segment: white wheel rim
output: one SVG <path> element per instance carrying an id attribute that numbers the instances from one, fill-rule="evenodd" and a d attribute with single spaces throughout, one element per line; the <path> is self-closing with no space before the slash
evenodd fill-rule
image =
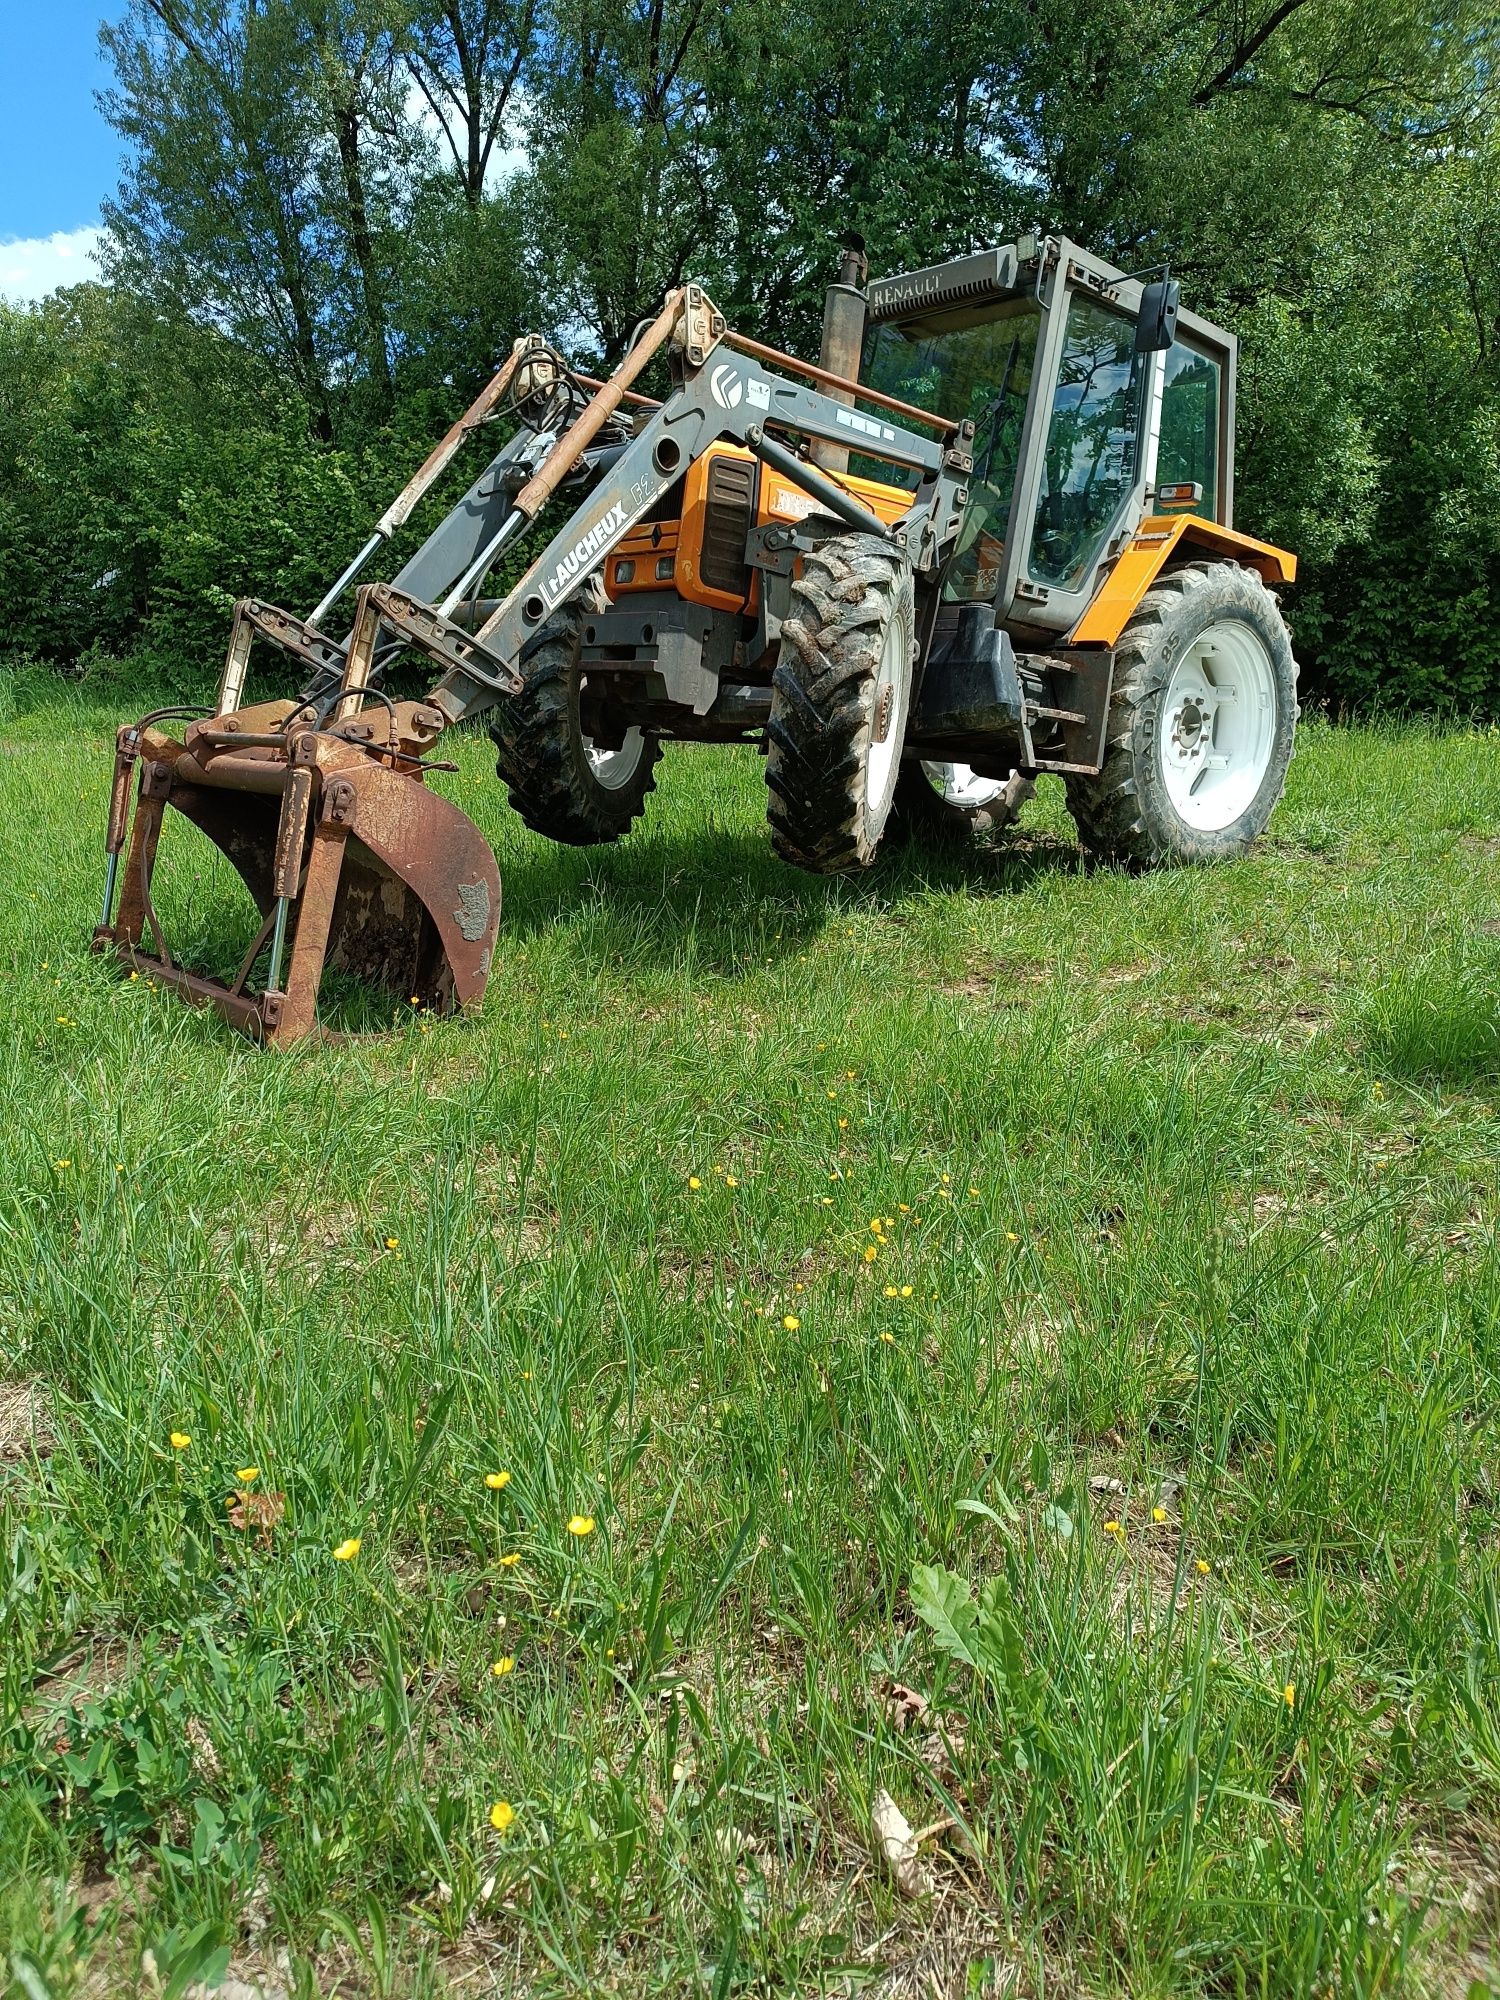
<path id="1" fill-rule="evenodd" d="M 1159 711 L 1159 751 L 1167 796 L 1182 822 L 1200 832 L 1222 831 L 1240 818 L 1255 799 L 1270 764 L 1276 738 L 1277 702 L 1273 664 L 1265 643 L 1251 626 L 1236 619 L 1214 622 L 1189 643 L 1171 675 Z"/>
<path id="2" fill-rule="evenodd" d="M 893 799 L 905 733 L 906 708 L 910 684 L 910 627 L 903 609 L 894 609 L 885 633 L 872 696 L 872 726 L 866 766 L 866 810 L 872 825 L 882 825 Z M 885 733 L 877 738 L 876 732 L 883 711 L 886 717 Z"/>
<path id="3" fill-rule="evenodd" d="M 631 781 L 640 763 L 645 743 L 643 732 L 637 727 L 626 730 L 620 749 L 601 749 L 585 734 L 581 739 L 593 777 L 603 789 L 611 791 L 622 789 Z"/>
<path id="4" fill-rule="evenodd" d="M 975 811 L 991 804 L 1005 788 L 1006 780 L 980 776 L 969 764 L 936 762 L 923 760 L 920 767 L 928 780 L 948 804 L 967 811 Z"/>

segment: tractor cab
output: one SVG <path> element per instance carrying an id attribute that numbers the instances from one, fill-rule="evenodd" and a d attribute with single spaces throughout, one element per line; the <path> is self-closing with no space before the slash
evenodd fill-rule
<path id="1" fill-rule="evenodd" d="M 1021 239 L 1018 243 L 869 284 L 860 381 L 885 395 L 974 424 L 973 470 L 963 524 L 941 586 L 944 604 L 993 603 L 1000 623 L 1013 630 L 1057 634 L 1074 628 L 1092 601 L 1101 569 L 1129 543 L 1146 515 L 1187 514 L 1232 527 L 1235 342 L 1233 335 L 1176 306 L 1163 283 L 1129 277 L 1065 240 Z"/>

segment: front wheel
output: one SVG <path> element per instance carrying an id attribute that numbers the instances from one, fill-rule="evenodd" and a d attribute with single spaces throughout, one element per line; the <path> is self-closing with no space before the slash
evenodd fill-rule
<path id="1" fill-rule="evenodd" d="M 1095 858 L 1136 867 L 1242 856 L 1264 829 L 1285 785 L 1298 713 L 1296 664 L 1276 600 L 1256 575 L 1231 563 L 1193 563 L 1162 576 L 1142 600 L 1117 645 L 1104 762 L 1099 773 L 1066 778 L 1067 797 L 1083 846 Z"/>
<path id="2" fill-rule="evenodd" d="M 915 648 L 914 592 L 910 562 L 895 545 L 870 533 L 831 535 L 806 555 L 792 591 L 775 670 L 767 735 L 768 814 L 774 846 L 780 857 L 819 874 L 850 872 L 872 863 L 894 802 L 911 697 Z"/>
<path id="3" fill-rule="evenodd" d="M 511 803 L 530 828 L 558 842 L 574 845 L 605 844 L 620 838 L 642 814 L 661 752 L 658 740 L 637 728 L 626 729 L 617 748 L 598 746 L 580 726 L 582 680 L 579 658 L 584 609 L 576 600 L 565 605 L 526 645 L 519 662 L 524 689 L 497 702 L 490 730 L 498 752 L 497 771 L 508 788 Z"/>

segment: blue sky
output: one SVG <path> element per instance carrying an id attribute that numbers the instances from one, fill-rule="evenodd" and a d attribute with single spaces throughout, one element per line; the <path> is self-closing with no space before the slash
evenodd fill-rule
<path id="1" fill-rule="evenodd" d="M 0 294 L 10 298 L 36 296 L 58 283 L 75 282 L 93 274 L 89 259 L 103 199 L 114 190 L 121 145 L 96 108 L 93 94 L 109 80 L 96 47 L 100 18 L 118 18 L 123 6 L 104 0 L 0 0 Z"/>

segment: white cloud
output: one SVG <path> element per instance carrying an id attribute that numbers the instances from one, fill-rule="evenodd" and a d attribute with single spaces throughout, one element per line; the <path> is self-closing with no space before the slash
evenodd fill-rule
<path id="1" fill-rule="evenodd" d="M 37 300 L 58 287 L 99 279 L 100 273 L 93 254 L 103 242 L 104 231 L 98 225 L 56 232 L 46 237 L 0 240 L 0 296 L 16 304 Z"/>

